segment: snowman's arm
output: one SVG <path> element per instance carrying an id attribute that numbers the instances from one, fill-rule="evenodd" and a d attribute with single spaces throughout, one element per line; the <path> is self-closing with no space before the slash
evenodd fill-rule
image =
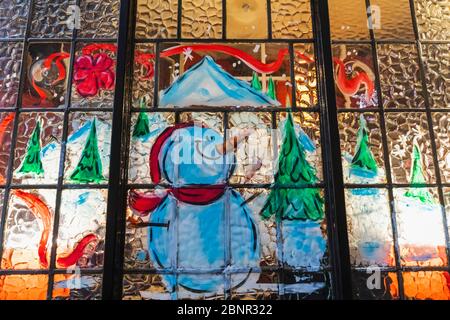
<path id="1" fill-rule="evenodd" d="M 132 210 L 138 214 L 142 216 L 147 216 L 151 212 L 155 210 L 162 202 L 166 196 L 166 193 L 160 194 L 152 193 L 146 194 L 139 192 L 135 190 L 130 190 L 129 197 L 129 205 Z"/>

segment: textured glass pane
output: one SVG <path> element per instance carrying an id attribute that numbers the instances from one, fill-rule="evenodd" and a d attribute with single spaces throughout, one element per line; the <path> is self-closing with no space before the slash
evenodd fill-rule
<path id="1" fill-rule="evenodd" d="M 436 300 L 450 300 L 450 289 L 448 286 L 448 279 L 450 275 L 448 272 L 430 271 L 421 271 L 417 272 L 405 272 L 402 274 L 404 291 L 405 298 L 416 300 L 427 300 L 431 299 Z"/>
<path id="2" fill-rule="evenodd" d="M 175 293 L 171 289 L 166 287 L 162 275 L 156 274 L 129 274 L 124 276 L 123 285 L 123 300 L 169 300 L 176 297 Z"/>
<path id="3" fill-rule="evenodd" d="M 420 38 L 427 40 L 448 40 L 450 37 L 450 2 L 447 0 L 415 0 L 416 14 Z"/>
<path id="4" fill-rule="evenodd" d="M 346 39 L 350 39 L 354 40 L 361 39 L 369 39 L 369 34 L 366 9 L 366 4 L 365 0 L 328 0 L 331 31 L 331 36 L 333 40 Z"/>
<path id="5" fill-rule="evenodd" d="M 386 181 L 383 154 L 382 138 L 379 119 L 379 115 L 374 113 L 349 113 L 340 113 L 338 117 L 341 143 L 342 162 L 344 179 L 345 183 L 368 184 L 374 184 Z"/>
<path id="6" fill-rule="evenodd" d="M 310 1 L 308 0 L 276 0 L 271 2 L 271 6 L 272 14 L 271 12 L 272 24 L 272 34 L 273 38 L 280 38 L 287 39 L 292 38 L 297 39 L 312 38 L 312 29 Z"/>
<path id="7" fill-rule="evenodd" d="M 0 115 L 0 184 L 5 184 L 6 181 L 8 164 L 10 157 L 11 140 L 12 136 L 12 130 L 15 116 L 14 113 L 5 113 L 1 112 Z"/>
<path id="8" fill-rule="evenodd" d="M 0 47 L 0 108 L 8 108 L 15 107 L 18 95 L 19 85 L 20 71 L 23 47 L 23 43 L 5 42 Z"/>
<path id="9" fill-rule="evenodd" d="M 266 39 L 268 36 L 268 26 L 267 3 L 266 1 L 250 0 L 226 0 L 227 16 L 227 26 L 226 35 L 227 39 Z"/>
<path id="10" fill-rule="evenodd" d="M 56 274 L 54 279 L 53 294 L 53 300 L 97 300 L 101 299 L 102 281 L 102 275 L 76 275 Z"/>
<path id="11" fill-rule="evenodd" d="M 427 86 L 429 97 L 430 106 L 436 108 L 450 108 L 450 52 L 448 44 L 423 44 L 422 48 L 425 70 Z"/>
<path id="12" fill-rule="evenodd" d="M 295 64 L 294 62 L 295 81 L 296 91 L 296 107 L 316 107 L 318 102 L 317 91 L 317 79 L 315 63 L 314 48 L 312 44 L 296 44 L 294 47 Z"/>
<path id="13" fill-rule="evenodd" d="M 384 45 L 378 45 L 378 54 L 381 86 L 383 101 L 384 108 L 425 108 L 425 102 L 421 82 L 420 70 L 416 47 L 413 45 L 407 45 L 388 44 Z"/>
<path id="14" fill-rule="evenodd" d="M 229 114 L 229 130 L 228 134 L 232 135 L 238 135 L 247 129 L 251 130 L 250 134 L 247 139 L 240 144 L 236 152 L 236 167 L 230 181 L 232 183 L 271 183 L 273 180 L 273 174 L 274 143 L 271 129 L 272 125 L 272 118 L 270 113 L 238 112 Z"/>
<path id="15" fill-rule="evenodd" d="M 435 180 L 435 171 L 432 154 L 430 138 L 429 134 L 426 114 L 418 112 L 407 112 L 405 113 L 387 113 L 385 118 L 390 159 L 392 174 L 392 179 L 394 183 L 413 183 L 411 176 L 412 171 L 418 169 L 423 173 L 424 183 L 433 183 Z M 416 153 L 414 150 L 417 144 Z M 413 161 L 415 157 L 416 161 Z"/>
<path id="16" fill-rule="evenodd" d="M 104 0 L 100 1 L 94 0 L 84 0 L 80 2 L 81 19 L 80 26 L 81 24 L 81 29 L 78 34 L 79 37 L 84 38 L 116 38 L 118 34 L 119 16 L 119 0 Z"/>
<path id="17" fill-rule="evenodd" d="M 14 155 L 14 171 L 13 182 L 24 184 L 56 184 L 59 174 L 59 168 L 61 145 L 63 126 L 63 113 L 39 113 L 33 112 L 31 113 L 21 113 L 19 119 L 19 124 Z"/>
<path id="18" fill-rule="evenodd" d="M 401 261 L 404 266 L 440 266 L 447 265 L 447 261 L 444 228 L 442 221 L 442 208 L 439 202 L 436 189 L 428 188 L 411 187 L 407 189 L 394 189 L 395 205 Z"/>
<path id="19" fill-rule="evenodd" d="M 192 38 L 196 39 L 203 38 L 222 38 L 222 0 L 184 0 L 182 3 L 182 38 Z"/>
<path id="20" fill-rule="evenodd" d="M 70 28 L 71 16 L 75 11 L 70 7 L 76 4 L 75 0 L 65 1 L 67 0 L 36 0 L 34 3 L 33 17 L 31 27 L 31 37 L 58 38 L 67 38 L 72 36 L 72 29 Z"/>
<path id="21" fill-rule="evenodd" d="M 178 0 L 138 0 L 137 3 L 136 28 L 136 38 L 174 38 L 177 34 L 177 24 Z"/>
<path id="22" fill-rule="evenodd" d="M 22 97 L 22 107 L 64 107 L 67 85 L 67 76 L 69 68 L 70 52 L 70 43 L 47 43 L 45 44 L 30 44 L 28 48 L 26 71 L 26 77 L 23 79 L 24 83 L 24 89 Z"/>
<path id="23" fill-rule="evenodd" d="M 231 293 L 231 300 L 275 300 L 279 299 L 279 288 L 280 276 L 276 272 L 268 271 L 260 274 L 258 273 L 241 273 L 231 274 L 231 281 L 236 282 L 240 279 L 246 279 L 245 284 L 236 288 L 232 288 Z"/>
<path id="24" fill-rule="evenodd" d="M 2 0 L 0 3 L 0 38 L 9 38 L 24 37 L 27 22 L 27 18 L 29 9 L 29 1 L 19 0 Z"/>
<path id="25" fill-rule="evenodd" d="M 391 300 L 399 298 L 399 291 L 398 287 L 397 274 L 393 272 L 381 272 L 381 278 L 378 283 L 377 280 L 373 280 L 374 271 L 367 270 L 367 272 L 363 271 L 354 271 L 352 275 L 352 282 L 353 294 L 355 299 L 366 300 Z M 369 284 L 374 287 L 369 288 L 368 285 Z"/>
<path id="26" fill-rule="evenodd" d="M 98 107 L 112 108 L 114 95 L 116 62 L 116 45 L 111 43 L 93 43 L 89 44 L 83 43 L 78 43 L 73 67 L 72 90 L 72 94 L 71 107 L 89 107 L 100 108 Z"/>
<path id="27" fill-rule="evenodd" d="M 56 255 L 57 255 L 56 265 L 60 268 L 69 268 L 75 266 L 82 268 L 93 268 L 103 266 L 104 242 L 106 223 L 107 190 L 98 190 L 80 189 L 78 190 L 63 190 L 62 195 Z"/>
<path id="28" fill-rule="evenodd" d="M 219 112 L 184 112 L 180 114 L 181 122 L 186 123 L 195 123 L 199 125 L 205 125 L 209 128 L 217 132 L 218 134 L 223 135 L 224 129 L 223 122 L 223 118 L 224 114 Z"/>
<path id="29" fill-rule="evenodd" d="M 393 1 L 387 0 L 371 0 L 370 2 L 372 9 L 372 24 L 374 29 L 375 37 L 379 39 L 404 39 L 413 40 L 414 37 L 409 0 L 397 0 Z"/>
<path id="30" fill-rule="evenodd" d="M 369 108 L 378 106 L 377 95 L 375 87 L 375 78 L 372 49 L 370 45 L 342 45 L 333 45 L 334 76 L 336 85 L 336 98 L 337 108 Z"/>
<path id="31" fill-rule="evenodd" d="M 69 129 L 66 147 L 66 156 L 64 180 L 68 183 L 81 184 L 93 183 L 100 184 L 108 183 L 111 136 L 111 127 L 112 117 L 110 113 L 86 113 L 76 112 L 70 114 L 69 119 L 70 124 Z"/>
<path id="32" fill-rule="evenodd" d="M 450 183 L 450 113 L 432 113 L 433 120 L 433 124 L 435 135 L 436 140 L 437 156 L 440 169 L 441 179 L 442 183 Z"/>
<path id="33" fill-rule="evenodd" d="M 3 277 L 1 282 L 0 280 L 0 300 L 45 300 L 47 296 L 48 282 L 48 275 L 7 275 Z"/>
<path id="34" fill-rule="evenodd" d="M 161 54 L 164 58 L 159 60 L 159 107 L 186 107 L 190 106 L 203 107 L 227 107 L 234 106 L 251 107 L 278 106 L 290 103 L 288 98 L 291 93 L 290 70 L 288 49 L 286 45 L 273 43 L 265 44 L 228 44 L 224 45 L 183 43 L 180 47 L 169 44 L 163 46 Z"/>
<path id="35" fill-rule="evenodd" d="M 53 221 L 56 197 L 56 190 L 47 189 L 22 191 L 22 190 L 11 190 L 8 208 L 8 212 L 5 225 L 2 262 L 1 269 L 47 269 L 49 265 L 50 254 L 51 250 Z"/>
<path id="36" fill-rule="evenodd" d="M 368 267 L 373 265 L 386 266 L 395 264 L 394 258 L 389 200 L 387 190 L 381 189 L 347 189 L 345 195 L 347 219 L 347 225 L 349 241 L 351 260 L 352 265 L 356 267 Z"/>
<path id="37" fill-rule="evenodd" d="M 155 50 L 153 44 L 136 44 L 134 55 L 133 78 L 133 88 L 132 92 L 133 100 L 133 105 L 135 108 L 146 107 L 150 107 L 154 106 L 154 58 Z"/>
<path id="38" fill-rule="evenodd" d="M 129 163 L 128 178 L 130 183 L 152 183 L 150 172 L 150 168 L 149 157 L 151 149 L 157 137 L 168 127 L 174 124 L 175 120 L 175 115 L 172 113 L 159 113 L 133 112 L 131 121 L 130 146 Z"/>

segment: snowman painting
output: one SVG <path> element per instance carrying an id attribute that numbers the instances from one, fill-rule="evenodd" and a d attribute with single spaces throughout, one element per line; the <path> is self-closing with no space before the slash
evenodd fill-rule
<path id="1" fill-rule="evenodd" d="M 235 171 L 243 166 L 242 148 L 248 145 L 254 136 L 249 121 L 244 121 L 234 136 L 228 137 L 219 131 L 216 121 L 210 121 L 190 122 L 181 116 L 181 123 L 172 124 L 161 131 L 154 141 L 150 137 L 160 124 L 153 121 L 154 115 L 140 112 L 135 123 L 132 136 L 139 147 L 139 157 L 145 157 L 149 170 L 140 166 L 133 171 L 148 173 L 155 187 L 151 191 L 131 190 L 129 194 L 130 223 L 146 227 L 144 248 L 136 253 L 136 262 L 141 263 L 149 259 L 151 267 L 155 268 L 164 285 L 165 293 L 156 288 L 150 297 L 166 299 L 168 295 L 176 300 L 180 291 L 185 295 L 200 294 L 205 297 L 213 297 L 227 290 L 244 293 L 260 290 L 277 291 L 278 284 L 268 280 L 261 268 L 264 264 L 261 259 L 267 246 L 266 227 L 280 225 L 284 235 L 278 248 L 275 244 L 274 252 L 269 251 L 284 266 L 295 268 L 304 268 L 312 272 L 320 271 L 326 255 L 325 219 L 321 189 L 314 186 L 318 180 L 315 169 L 309 162 L 317 156 L 315 144 L 298 125 L 294 125 L 291 113 L 287 111 L 277 172 L 269 171 L 272 177 L 275 173 L 274 185 L 267 197 L 263 194 L 248 199 L 229 186 L 230 177 L 240 174 L 244 180 L 262 168 L 262 164 L 247 166 L 244 173 Z M 251 83 L 236 78 L 228 73 L 209 56 L 205 56 L 159 93 L 159 105 L 166 108 L 205 107 L 223 107 L 236 106 L 256 108 L 280 107 L 273 79 L 269 79 L 267 92 L 263 92 L 255 72 Z M 308 295 L 326 286 L 323 281 L 298 279 L 293 275 L 285 284 L 286 293 L 298 293 Z M 145 290 L 140 292 L 142 297 L 148 296 Z M 285 190 L 285 185 L 296 186 Z"/>
<path id="2" fill-rule="evenodd" d="M 249 209 L 241 195 L 236 191 L 226 186 L 227 181 L 232 174 L 235 166 L 234 148 L 249 134 L 245 131 L 225 141 L 220 133 L 201 124 L 195 123 L 186 123 L 169 127 L 158 136 L 150 152 L 150 171 L 153 182 L 157 184 L 166 181 L 170 187 L 145 194 L 137 191 L 130 191 L 130 207 L 140 215 L 147 215 L 151 212 L 148 245 L 152 262 L 157 269 L 168 269 L 175 266 L 179 269 L 188 271 L 193 269 L 212 272 L 227 266 L 232 270 L 248 270 L 242 276 L 234 277 L 230 286 L 235 287 L 244 283 L 253 268 L 257 267 L 259 262 L 259 247 L 257 230 Z M 223 286 L 224 278 L 222 274 L 209 274 L 207 278 L 199 274 L 179 274 L 177 281 L 174 275 L 163 275 L 167 289 L 174 291 L 176 283 L 185 289 L 195 292 L 216 292 Z M 227 228 L 229 228 L 230 240 L 226 240 Z"/>

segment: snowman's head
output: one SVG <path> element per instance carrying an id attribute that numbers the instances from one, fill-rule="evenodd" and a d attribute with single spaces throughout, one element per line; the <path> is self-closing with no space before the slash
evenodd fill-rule
<path id="1" fill-rule="evenodd" d="M 166 129 L 160 136 L 153 147 L 150 159 L 152 168 L 152 178 L 154 182 L 158 181 L 160 177 L 155 177 L 155 168 L 172 186 L 199 185 L 213 185 L 224 184 L 233 172 L 235 164 L 235 160 L 234 149 L 229 147 L 222 134 L 213 129 L 197 124 L 183 124 L 176 127 Z M 155 163 L 151 163 L 157 158 L 158 169 Z"/>

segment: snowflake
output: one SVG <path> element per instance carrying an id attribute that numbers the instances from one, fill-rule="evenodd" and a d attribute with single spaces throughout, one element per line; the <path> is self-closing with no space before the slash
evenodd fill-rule
<path id="1" fill-rule="evenodd" d="M 401 148 L 400 146 L 396 144 L 393 149 L 392 153 L 392 157 L 393 156 L 400 159 L 404 158 L 406 154 L 406 150 L 405 148 Z"/>
<path id="2" fill-rule="evenodd" d="M 415 141 L 422 140 L 425 138 L 426 132 L 422 129 L 424 128 L 419 127 L 415 126 L 417 127 L 412 128 L 412 131 L 415 136 Z"/>
<path id="3" fill-rule="evenodd" d="M 403 148 L 407 148 L 408 144 L 408 135 L 401 135 L 399 139 L 399 143 L 402 147 Z"/>
<path id="4" fill-rule="evenodd" d="M 188 59 L 191 60 L 193 59 L 192 52 L 193 52 L 192 48 L 188 47 L 190 48 L 187 48 L 183 50 L 184 58 L 184 62 L 186 63 Z"/>

